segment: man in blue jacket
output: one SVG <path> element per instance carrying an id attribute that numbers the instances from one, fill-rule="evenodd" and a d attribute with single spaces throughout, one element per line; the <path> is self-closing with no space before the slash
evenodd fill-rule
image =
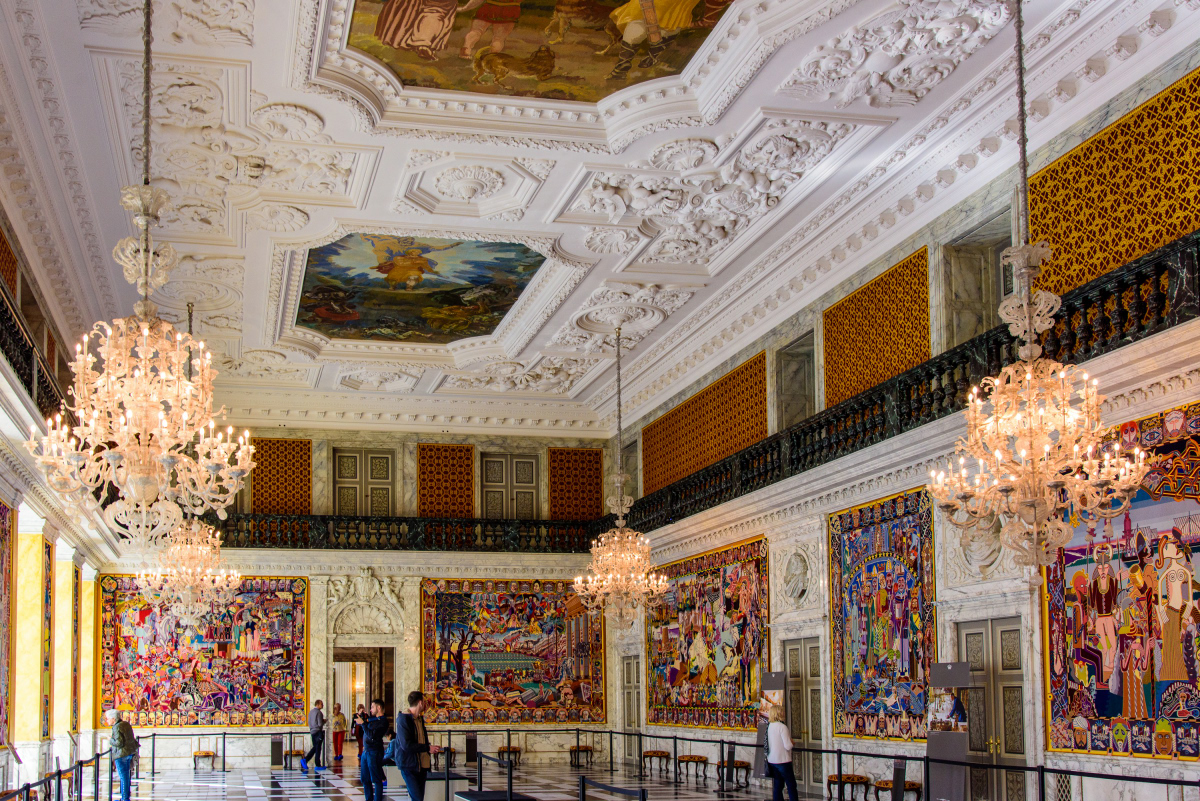
<path id="1" fill-rule="evenodd" d="M 396 733 L 398 744 L 398 754 L 397 765 L 400 770 L 412 801 L 424 801 L 425 784 L 430 768 L 430 745 L 422 716 L 430 704 L 421 691 L 411 691 L 407 698 L 409 710 L 398 715 L 396 725 Z"/>
<path id="2" fill-rule="evenodd" d="M 360 761 L 360 780 L 363 787 L 365 801 L 384 801 L 383 787 L 384 777 L 383 767 L 384 749 L 384 740 L 389 728 L 387 719 L 383 717 L 384 713 L 384 705 L 382 700 L 377 699 L 372 701 L 370 708 L 370 716 L 360 711 L 356 716 L 356 720 L 363 733 L 363 752 Z"/>

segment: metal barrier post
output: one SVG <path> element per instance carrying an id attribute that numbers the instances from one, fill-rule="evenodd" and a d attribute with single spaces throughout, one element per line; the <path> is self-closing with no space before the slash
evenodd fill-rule
<path id="1" fill-rule="evenodd" d="M 222 767 L 221 772 L 227 772 L 226 767 L 226 753 L 227 747 L 226 732 L 223 730 L 221 735 Z"/>
<path id="2" fill-rule="evenodd" d="M 678 739 L 676 735 L 672 735 L 673 758 L 674 764 L 674 783 L 678 784 L 680 780 L 679 775 L 678 746 Z"/>
<path id="3" fill-rule="evenodd" d="M 1045 767 L 1042 763 L 1037 766 L 1038 788 L 1038 797 L 1039 801 L 1046 801 Z"/>
<path id="4" fill-rule="evenodd" d="M 56 770 L 55 777 L 55 786 L 56 801 L 63 801 L 62 784 L 62 771 L 61 767 Z"/>
<path id="5" fill-rule="evenodd" d="M 648 801 L 648 791 L 644 788 L 639 788 L 639 801 Z"/>
<path id="6" fill-rule="evenodd" d="M 732 766 L 729 762 L 726 756 L 725 741 L 721 739 L 718 744 L 718 753 L 717 766 L 719 790 L 723 792 L 725 788 L 726 774 L 732 772 Z"/>
<path id="7" fill-rule="evenodd" d="M 23 801 L 30 801 L 30 786 L 27 782 L 22 789 L 23 797 Z"/>
<path id="8" fill-rule="evenodd" d="M 512 801 L 513 791 L 513 764 L 511 760 L 507 761 L 506 796 L 507 801 Z"/>
<path id="9" fill-rule="evenodd" d="M 930 763 L 927 750 L 923 757 L 924 792 L 928 793 L 932 792 Z"/>
<path id="10" fill-rule="evenodd" d="M 845 801 L 843 774 L 843 756 L 841 746 L 838 747 L 836 757 L 836 772 L 838 784 L 838 801 Z"/>
<path id="11" fill-rule="evenodd" d="M 506 737 L 506 746 L 511 750 L 511 733 L 512 733 L 511 729 L 505 729 Z M 511 761 L 511 751 L 508 752 Z"/>
<path id="12" fill-rule="evenodd" d="M 575 752 L 571 761 L 573 766 L 582 767 L 582 755 L 580 751 L 581 739 L 581 733 L 578 727 L 575 730 L 575 737 L 576 741 L 575 748 Z"/>
<path id="13" fill-rule="evenodd" d="M 93 797 L 94 801 L 99 801 L 100 797 L 100 753 L 96 751 L 94 759 L 94 792 Z"/>
<path id="14" fill-rule="evenodd" d="M 483 764 L 485 760 L 481 756 L 476 760 L 477 767 L 476 788 L 476 792 L 482 791 L 483 787 Z"/>
<path id="15" fill-rule="evenodd" d="M 113 776 L 114 768 L 113 753 L 110 746 L 109 758 L 110 756 L 109 766 L 108 789 L 108 797 L 109 801 L 112 801 L 113 793 Z"/>
<path id="16" fill-rule="evenodd" d="M 578 775 L 578 801 L 586 801 L 586 778 L 582 775 Z"/>
<path id="17" fill-rule="evenodd" d="M 151 736 L 151 768 L 150 775 L 155 775 L 156 773 L 155 765 L 156 757 L 156 749 L 157 733 L 153 733 Z"/>
<path id="18" fill-rule="evenodd" d="M 614 735 L 612 730 L 610 729 L 608 733 L 609 737 L 609 751 L 610 773 L 615 772 L 614 759 Z"/>

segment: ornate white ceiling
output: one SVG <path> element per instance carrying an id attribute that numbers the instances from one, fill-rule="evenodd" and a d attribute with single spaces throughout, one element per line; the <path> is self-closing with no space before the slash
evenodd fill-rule
<path id="1" fill-rule="evenodd" d="M 187 303 L 194 303 L 194 326 L 216 351 L 221 398 L 237 423 L 607 435 L 613 427 L 611 321 L 625 319 L 628 417 L 655 405 L 1011 166 L 1014 160 L 1011 8 L 996 0 L 735 0 L 682 71 L 617 90 L 595 103 L 543 99 L 495 89 L 485 93 L 410 88 L 377 59 L 349 46 L 351 0 L 157 0 L 153 173 L 175 201 L 159 235 L 188 256 L 157 298 L 164 316 L 185 325 Z M 130 228 L 116 193 L 137 176 L 140 0 L 4 0 L 0 52 L 0 193 L 65 336 L 76 337 L 95 319 L 131 313 L 133 298 L 107 252 Z M 546 259 L 491 333 L 448 342 L 330 338 L 296 322 L 308 251 L 356 232 L 522 244 Z M 1033 0 L 1028 6 L 1034 146 L 1047 140 L 1198 39 L 1200 0 Z"/>

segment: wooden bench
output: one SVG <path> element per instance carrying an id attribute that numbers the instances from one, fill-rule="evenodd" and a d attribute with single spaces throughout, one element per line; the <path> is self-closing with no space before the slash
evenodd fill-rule
<path id="1" fill-rule="evenodd" d="M 833 788 L 836 785 L 846 785 L 850 787 L 848 798 L 852 801 L 854 797 L 855 788 L 861 787 L 863 792 L 863 801 L 867 801 L 867 793 L 871 785 L 871 781 L 869 777 L 856 774 L 830 774 L 827 778 L 827 789 L 830 800 L 835 798 Z"/>
<path id="2" fill-rule="evenodd" d="M 569 747 L 570 757 L 570 763 L 572 767 L 582 767 L 585 759 L 588 767 L 592 766 L 594 750 L 592 746 L 588 745 L 582 745 L 574 746 Z"/>
<path id="3" fill-rule="evenodd" d="M 293 759 L 302 759 L 306 753 L 306 751 L 302 749 L 289 749 L 284 752 L 284 769 L 292 769 Z"/>
<path id="4" fill-rule="evenodd" d="M 894 785 L 892 780 L 878 780 L 874 784 L 875 797 L 876 801 L 881 801 L 880 791 L 886 791 L 888 800 L 890 798 Z M 922 801 L 923 786 L 921 782 L 905 780 L 904 785 L 904 793 L 912 792 L 916 794 L 917 801 Z"/>
<path id="5" fill-rule="evenodd" d="M 646 750 L 642 752 L 642 760 L 643 770 L 647 770 L 647 763 L 649 763 L 649 771 L 652 772 L 653 768 L 653 763 L 655 759 L 659 759 L 659 768 L 660 774 L 665 773 L 670 757 L 669 751 L 661 750 Z"/>
<path id="6" fill-rule="evenodd" d="M 686 778 L 690 767 L 695 779 L 699 780 L 701 777 L 701 768 L 703 768 L 703 778 L 706 782 L 708 778 L 707 773 L 708 757 L 700 755 L 687 754 L 678 756 L 678 762 L 683 768 L 683 773 Z"/>
<path id="7" fill-rule="evenodd" d="M 520 767 L 521 764 L 522 750 L 520 746 L 499 746 L 497 753 L 498 759 L 511 761 L 514 767 Z"/>
<path id="8" fill-rule="evenodd" d="M 750 781 L 751 766 L 749 762 L 742 760 L 733 760 L 731 763 L 735 786 L 745 787 L 749 787 Z M 722 760 L 717 763 L 717 768 L 719 772 L 726 770 L 726 761 Z M 739 781 L 738 774 L 739 770 L 743 772 L 743 779 Z"/>
<path id="9" fill-rule="evenodd" d="M 210 763 L 210 770 L 215 771 L 215 761 L 216 751 L 204 749 L 193 750 L 193 760 L 194 770 L 198 769 L 198 762 L 202 759 L 208 759 Z M 304 752 L 298 752 L 301 757 Z"/>

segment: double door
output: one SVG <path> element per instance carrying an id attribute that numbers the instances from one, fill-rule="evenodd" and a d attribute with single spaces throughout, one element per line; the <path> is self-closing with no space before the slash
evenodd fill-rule
<path id="1" fill-rule="evenodd" d="M 967 711 L 968 733 L 968 761 L 982 765 L 1001 766 L 1022 766 L 1026 764 L 1024 673 L 1026 659 L 1022 645 L 1021 619 L 1015 617 L 958 623 L 959 659 L 969 664 L 973 686 L 959 691 Z M 969 801 L 1026 801 L 1026 780 L 1024 771 L 979 768 L 969 770 Z"/>
<path id="2" fill-rule="evenodd" d="M 642 730 L 642 673 L 640 656 L 628 656 L 622 658 L 622 678 L 623 730 L 634 735 Z M 638 737 L 627 736 L 622 738 L 624 745 L 624 756 L 627 762 L 638 763 L 640 758 Z"/>
<path id="3" fill-rule="evenodd" d="M 517 454 L 483 454 L 481 459 L 482 465 L 482 485 L 483 517 L 488 519 L 531 520 L 538 518 L 538 462 L 536 456 Z"/>
<path id="4" fill-rule="evenodd" d="M 796 748 L 820 749 L 823 741 L 823 712 L 821 690 L 822 659 L 819 639 L 815 637 L 784 642 L 784 650 L 787 675 L 788 711 L 788 725 Z M 822 798 L 825 788 L 825 771 L 821 754 L 795 750 L 793 754 L 793 763 L 799 791 L 803 794 Z"/>

